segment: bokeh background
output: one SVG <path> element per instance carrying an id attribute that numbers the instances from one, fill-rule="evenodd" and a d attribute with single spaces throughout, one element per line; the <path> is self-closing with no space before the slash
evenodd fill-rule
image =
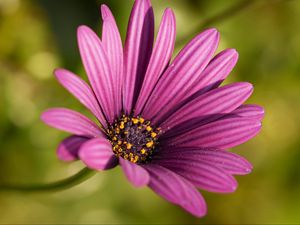
<path id="1" fill-rule="evenodd" d="M 119 168 L 105 172 L 100 172 L 84 183 L 71 189 L 55 193 L 38 193 L 0 192 L 0 224 L 64 224 L 92 224 L 156 223 L 167 224 L 244 223 L 251 224 L 300 223 L 300 29 L 300 0 L 294 0 L 165 0 L 152 0 L 157 26 L 165 7 L 170 7 L 174 9 L 177 19 L 177 52 L 187 40 L 205 27 L 216 27 L 221 33 L 220 50 L 228 47 L 237 49 L 240 55 L 239 61 L 227 82 L 238 81 L 248 81 L 254 84 L 255 92 L 248 102 L 260 104 L 265 107 L 266 114 L 262 131 L 256 138 L 232 150 L 248 158 L 254 165 L 253 173 L 243 177 L 238 177 L 239 187 L 235 193 L 226 195 L 203 192 L 208 204 L 208 215 L 202 219 L 194 218 L 180 208 L 169 203 L 157 196 L 149 188 L 135 189 L 129 184 Z M 103 3 L 109 5 L 115 15 L 124 40 L 129 13 L 133 2 L 129 0 L 59 0 L 0 0 L 0 183 L 12 183 L 25 184 L 50 182 L 70 176 L 84 167 L 80 162 L 66 164 L 57 160 L 55 153 L 56 146 L 67 134 L 45 126 L 39 119 L 40 113 L 48 107 L 62 106 L 84 111 L 83 107 L 57 83 L 52 74 L 54 67 L 65 67 L 85 77 L 76 42 L 76 29 L 78 25 L 85 24 L 100 32 L 101 24 L 98 8 Z"/>

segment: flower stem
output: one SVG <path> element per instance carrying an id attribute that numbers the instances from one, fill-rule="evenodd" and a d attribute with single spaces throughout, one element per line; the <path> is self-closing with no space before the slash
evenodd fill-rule
<path id="1" fill-rule="evenodd" d="M 84 168 L 76 174 L 62 180 L 51 183 L 43 184 L 25 185 L 5 184 L 0 184 L 0 191 L 8 191 L 27 192 L 42 192 L 55 191 L 59 191 L 67 189 L 75 186 L 83 182 L 95 174 L 95 171 L 88 168 Z"/>

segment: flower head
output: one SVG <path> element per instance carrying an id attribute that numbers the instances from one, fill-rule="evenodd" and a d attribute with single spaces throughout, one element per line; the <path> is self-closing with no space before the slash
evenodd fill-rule
<path id="1" fill-rule="evenodd" d="M 243 105 L 254 89 L 250 83 L 240 82 L 218 87 L 229 74 L 237 62 L 238 54 L 234 49 L 227 49 L 214 56 L 219 40 L 219 33 L 214 29 L 205 30 L 188 43 L 170 64 L 175 42 L 175 18 L 171 9 L 165 9 L 155 43 L 154 42 L 154 22 L 153 11 L 149 0 L 136 0 L 131 13 L 124 50 L 116 23 L 110 10 L 105 5 L 101 6 L 103 27 L 101 40 L 89 27 L 83 26 L 78 27 L 78 43 L 81 56 L 89 81 L 90 85 L 71 72 L 64 69 L 56 69 L 55 74 L 59 82 L 85 106 L 92 112 L 98 121 L 98 124 L 79 113 L 68 109 L 60 108 L 49 109 L 42 114 L 42 121 L 51 126 L 69 132 L 71 136 L 62 141 L 57 150 L 58 157 L 66 162 L 79 159 L 90 168 L 97 170 L 104 170 L 120 165 L 128 179 L 134 186 L 139 187 L 147 185 L 167 200 L 182 207 L 194 215 L 200 217 L 206 215 L 206 203 L 197 188 L 213 192 L 232 193 L 237 187 L 237 183 L 233 176 L 251 173 L 252 165 L 245 159 L 226 150 L 245 142 L 253 137 L 259 132 L 264 111 L 259 105 Z"/>

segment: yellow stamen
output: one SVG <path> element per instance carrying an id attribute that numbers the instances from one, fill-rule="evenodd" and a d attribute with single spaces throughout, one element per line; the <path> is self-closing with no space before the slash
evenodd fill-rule
<path id="1" fill-rule="evenodd" d="M 150 148 L 154 145 L 154 142 L 152 141 L 148 141 L 150 142 L 146 143 L 146 145 L 149 149 Z"/>
<path id="2" fill-rule="evenodd" d="M 135 124 L 136 124 L 140 121 L 138 119 L 134 118 L 132 118 L 132 122 Z"/>
<path id="3" fill-rule="evenodd" d="M 146 129 L 149 133 L 152 129 L 152 127 L 151 126 L 147 126 Z"/>
<path id="4" fill-rule="evenodd" d="M 154 139 L 157 135 L 157 133 L 153 132 L 151 134 L 152 139 L 153 137 Z"/>
<path id="5" fill-rule="evenodd" d="M 132 148 L 132 144 L 129 143 L 126 145 L 127 149 L 131 149 Z"/>

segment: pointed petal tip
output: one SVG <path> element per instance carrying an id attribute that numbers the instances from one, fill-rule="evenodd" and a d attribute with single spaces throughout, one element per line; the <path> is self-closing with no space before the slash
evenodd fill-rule
<path id="1" fill-rule="evenodd" d="M 111 11 L 107 5 L 103 4 L 100 6 L 101 17 L 102 15 L 102 20 L 105 20 L 111 18 L 112 14 Z"/>
<path id="2" fill-rule="evenodd" d="M 168 19 L 170 24 L 172 24 L 172 26 L 176 26 L 176 19 L 174 11 L 170 8 L 166 8 L 164 12 L 163 18 L 167 18 Z"/>
<path id="3" fill-rule="evenodd" d="M 254 89 L 254 88 L 253 84 L 252 84 L 248 82 L 239 82 L 240 86 L 241 84 L 241 89 L 243 89 L 247 90 L 252 93 Z"/>
<path id="4" fill-rule="evenodd" d="M 207 208 L 206 203 L 202 205 L 200 206 L 202 207 L 191 207 L 191 209 L 186 208 L 186 210 L 194 216 L 200 218 L 202 218 L 207 215 Z"/>
<path id="5" fill-rule="evenodd" d="M 62 74 L 67 73 L 68 73 L 68 71 L 62 68 L 57 68 L 55 69 L 54 69 L 53 73 L 57 80 L 58 78 L 58 80 L 65 75 Z"/>
<path id="6" fill-rule="evenodd" d="M 263 119 L 265 115 L 265 109 L 262 107 L 258 105 L 255 105 L 255 106 L 257 110 L 257 114 L 262 116 L 259 117 L 261 118 L 259 119 Z"/>
<path id="7" fill-rule="evenodd" d="M 61 73 L 61 71 L 65 70 L 61 68 L 56 68 L 53 70 L 53 74 L 56 76 Z"/>
<path id="8" fill-rule="evenodd" d="M 209 28 L 204 31 L 205 32 L 209 33 L 210 36 L 215 38 L 219 39 L 220 35 L 219 31 L 215 28 Z"/>
<path id="9" fill-rule="evenodd" d="M 47 112 L 45 111 L 43 112 L 42 112 L 40 116 L 40 120 L 45 123 L 46 123 L 45 118 L 46 120 L 45 116 L 45 112 Z"/>
<path id="10" fill-rule="evenodd" d="M 87 32 L 91 32 L 92 31 L 91 28 L 85 25 L 80 25 L 79 27 L 78 25 L 77 31 L 77 35 L 79 38 Z"/>
<path id="11" fill-rule="evenodd" d="M 50 114 L 53 109 L 48 109 L 44 111 L 43 111 L 40 116 L 40 120 L 42 121 L 46 124 L 48 124 L 48 118 L 49 112 Z"/>
<path id="12" fill-rule="evenodd" d="M 175 16 L 175 15 L 174 11 L 170 8 L 166 8 L 164 12 L 164 14 L 169 14 L 167 15 Z"/>
<path id="13" fill-rule="evenodd" d="M 233 88 L 235 88 L 232 90 L 235 90 L 237 94 L 242 93 L 246 93 L 244 94 L 251 95 L 253 93 L 254 87 L 251 83 L 247 82 L 237 82 L 235 83 L 231 83 L 233 84 L 226 85 L 220 88 L 228 87 Z"/>
<path id="14" fill-rule="evenodd" d="M 230 187 L 228 188 L 232 189 L 228 191 L 235 192 L 237 190 L 238 186 L 238 181 L 237 183 L 236 179 L 233 179 L 234 181 Z"/>
<path id="15" fill-rule="evenodd" d="M 223 51 L 223 55 L 227 55 L 225 56 L 236 62 L 238 60 L 239 54 L 237 50 L 233 48 L 228 48 L 230 49 L 227 49 Z"/>

